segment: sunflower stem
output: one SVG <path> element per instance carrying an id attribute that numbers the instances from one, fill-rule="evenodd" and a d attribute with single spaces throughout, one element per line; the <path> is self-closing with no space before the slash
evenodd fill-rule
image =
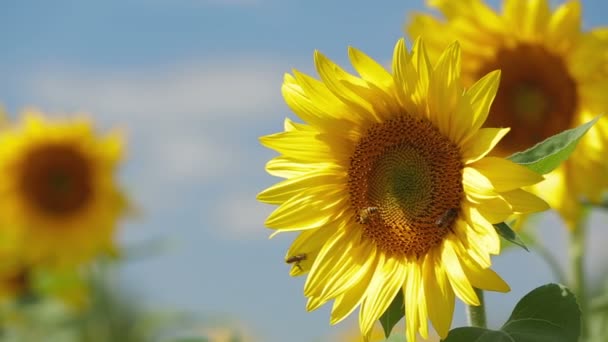
<path id="1" fill-rule="evenodd" d="M 479 306 L 467 305 L 467 314 L 468 322 L 470 326 L 474 327 L 487 328 L 486 315 L 484 301 L 484 297 L 483 290 L 476 288 L 474 288 L 476 294 L 479 300 Z"/>
<path id="2" fill-rule="evenodd" d="M 588 331 L 588 326 L 586 317 L 587 309 L 586 281 L 585 277 L 584 258 L 584 253 L 586 249 L 586 225 L 589 212 L 589 208 L 584 206 L 581 216 L 573 230 L 570 234 L 569 247 L 569 254 L 571 270 L 570 279 L 570 285 L 578 300 L 579 307 L 581 311 L 581 330 L 580 341 L 585 341 Z"/>
<path id="3" fill-rule="evenodd" d="M 536 243 L 534 246 L 535 251 L 539 254 L 547 264 L 551 270 L 556 279 L 559 283 L 565 283 L 568 279 L 564 270 L 556 258 L 547 247 L 540 243 Z"/>

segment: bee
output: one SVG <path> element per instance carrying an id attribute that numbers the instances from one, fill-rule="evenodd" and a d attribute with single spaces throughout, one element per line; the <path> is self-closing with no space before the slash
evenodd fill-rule
<path id="1" fill-rule="evenodd" d="M 287 264 L 293 264 L 301 270 L 302 270 L 300 263 L 301 262 L 307 259 L 307 255 L 304 253 L 300 253 L 302 254 L 297 254 L 289 257 L 285 260 Z"/>
<path id="2" fill-rule="evenodd" d="M 440 228 L 448 228 L 454 221 L 457 218 L 458 214 L 458 209 L 456 208 L 451 208 L 447 210 L 435 221 L 435 224 Z"/>
<path id="3" fill-rule="evenodd" d="M 374 215 L 379 212 L 379 208 L 377 207 L 367 207 L 362 209 L 358 212 L 357 221 L 362 224 L 368 224 L 370 220 L 372 215 Z"/>

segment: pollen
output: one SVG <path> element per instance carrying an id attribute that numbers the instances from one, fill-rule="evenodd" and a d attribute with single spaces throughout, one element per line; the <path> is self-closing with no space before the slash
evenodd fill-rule
<path id="1" fill-rule="evenodd" d="M 421 256 L 440 243 L 452 229 L 455 218 L 458 214 L 463 194 L 460 149 L 425 118 L 402 115 L 390 120 L 372 125 L 358 143 L 350 160 L 348 180 L 351 204 L 355 213 L 366 212 L 375 207 L 373 215 L 367 215 L 365 220 L 356 219 L 363 228 L 365 237 L 374 241 L 380 249 L 389 254 L 409 256 Z M 447 219 L 446 212 L 451 213 Z"/>

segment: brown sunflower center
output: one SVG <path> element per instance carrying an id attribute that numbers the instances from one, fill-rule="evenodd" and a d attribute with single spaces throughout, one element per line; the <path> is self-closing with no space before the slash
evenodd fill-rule
<path id="1" fill-rule="evenodd" d="M 511 131 L 499 144 L 495 152 L 500 155 L 508 155 L 528 148 L 541 141 L 570 127 L 576 112 L 578 99 L 576 84 L 570 75 L 563 58 L 548 51 L 542 46 L 522 43 L 512 48 L 503 48 L 498 50 L 493 60 L 487 61 L 476 76 L 481 77 L 492 70 L 501 69 L 501 82 L 486 123 L 486 127 L 512 127 Z"/>
<path id="2" fill-rule="evenodd" d="M 92 195 L 92 182 L 89 161 L 78 151 L 70 146 L 57 144 L 38 147 L 29 152 L 23 162 L 20 185 L 22 192 L 29 203 L 49 216 L 66 216 L 74 213 L 86 206 Z"/>
<path id="3" fill-rule="evenodd" d="M 29 272 L 27 269 L 23 269 L 10 274 L 0 281 L 3 281 L 6 288 L 14 294 L 20 294 L 24 293 L 28 290 L 29 280 Z"/>
<path id="4" fill-rule="evenodd" d="M 363 227 L 365 237 L 372 240 L 386 253 L 398 255 L 415 256 L 424 255 L 430 249 L 440 243 L 450 230 L 460 209 L 462 190 L 461 162 L 459 148 L 437 130 L 428 120 L 404 115 L 372 126 L 359 142 L 351 158 L 348 176 L 351 204 L 357 216 L 357 220 Z"/>

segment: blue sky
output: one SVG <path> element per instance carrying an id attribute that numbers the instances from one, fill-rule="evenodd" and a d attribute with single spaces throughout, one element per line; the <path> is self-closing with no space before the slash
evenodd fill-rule
<path id="1" fill-rule="evenodd" d="M 281 235 L 269 241 L 262 221 L 273 208 L 255 202 L 255 194 L 276 181 L 264 172 L 264 163 L 275 154 L 260 147 L 257 137 L 281 130 L 284 116 L 291 116 L 279 93 L 283 75 L 294 67 L 312 74 L 312 50 L 318 49 L 340 64 L 347 65 L 347 45 L 354 45 L 385 64 L 390 60 L 394 43 L 403 35 L 401 29 L 407 11 L 423 8 L 423 1 L 383 1 L 380 5 L 367 1 L 194 0 L 141 0 L 99 1 L 58 0 L 50 1 L 6 1 L 0 12 L 0 75 L 0 100 L 13 115 L 25 106 L 35 106 L 45 111 L 61 113 L 78 111 L 91 113 L 103 127 L 122 126 L 129 136 L 129 158 L 121 174 L 123 183 L 145 214 L 125 225 L 120 239 L 127 245 L 158 237 L 170 241 L 172 248 L 160 255 L 127 263 L 122 272 L 124 283 L 140 292 L 150 306 L 189 310 L 205 315 L 219 314 L 247 325 L 263 341 L 313 341 L 330 336 L 356 323 L 352 319 L 332 329 L 328 324 L 329 308 L 306 314 L 302 279 L 290 278 L 282 258 L 293 236 Z M 540 258 L 515 250 L 495 259 L 495 267 L 514 289 L 509 295 L 489 295 L 491 322 L 504 320 L 517 299 L 533 288 L 552 279 Z M 542 220 L 541 230 L 558 251 L 563 249 L 565 234 L 554 214 Z M 585 26 L 606 24 L 606 4 L 602 0 L 584 1 Z M 458 305 L 454 324 L 464 325 L 463 307 Z M 590 247 L 598 258 L 607 256 L 598 243 Z M 596 213 L 594 222 L 607 218 Z"/>

